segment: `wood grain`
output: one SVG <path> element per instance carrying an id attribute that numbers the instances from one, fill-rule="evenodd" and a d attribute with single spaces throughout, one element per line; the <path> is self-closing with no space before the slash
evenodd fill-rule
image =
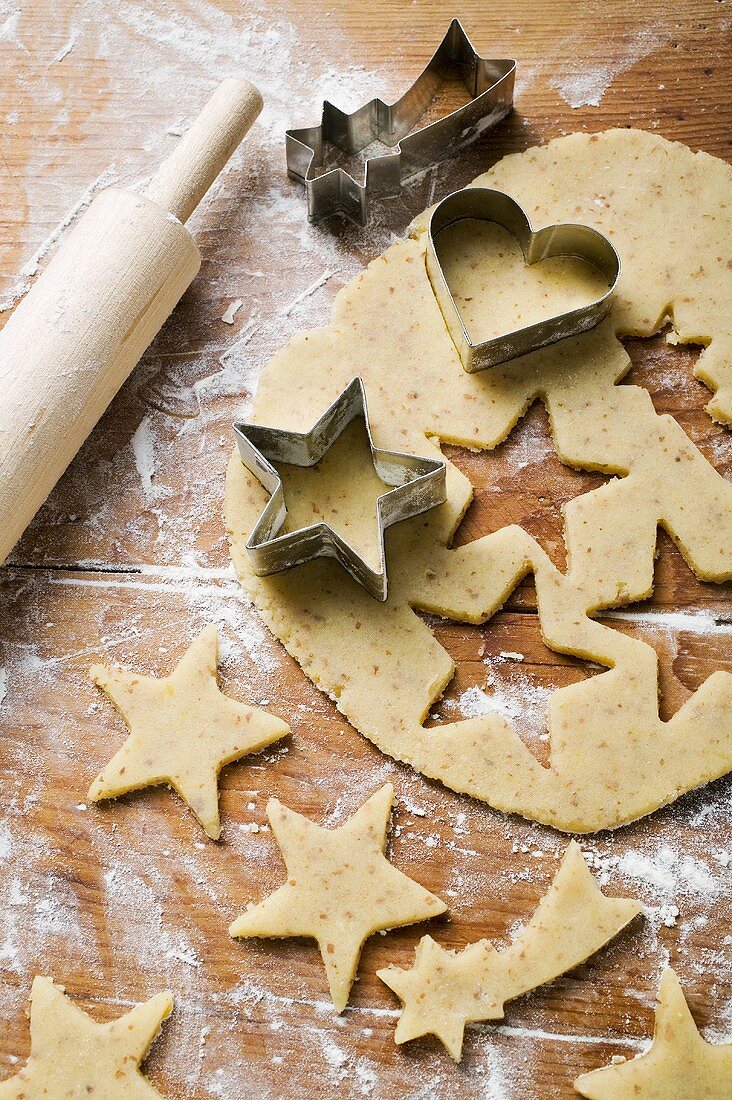
<path id="1" fill-rule="evenodd" d="M 246 75 L 265 93 L 263 119 L 191 223 L 205 262 L 199 276 L 0 574 L 2 776 L 0 830 L 0 998 L 5 1026 L 0 1045 L 0 1077 L 29 1051 L 25 1005 L 33 973 L 50 973 L 101 1020 L 169 985 L 178 1007 L 147 1063 L 151 1080 L 169 1097 L 296 1097 L 315 1090 L 324 1097 L 490 1097 L 494 1100 L 567 1100 L 574 1077 L 620 1054 L 631 1056 L 650 1033 L 659 972 L 668 959 L 678 970 L 697 1020 L 711 1038 L 730 1040 L 732 903 L 729 778 L 616 833 L 582 841 L 607 889 L 642 897 L 650 912 L 586 966 L 508 1006 L 505 1025 L 470 1028 L 460 1068 L 428 1039 L 401 1050 L 393 1044 L 395 1001 L 374 976 L 377 966 L 408 963 L 422 929 L 404 929 L 368 942 L 351 1007 L 340 1021 L 327 1008 L 322 970 L 313 944 L 230 943 L 225 930 L 239 908 L 277 886 L 284 872 L 263 811 L 270 793 L 313 818 L 337 823 L 388 777 L 400 795 L 390 847 L 395 864 L 449 901 L 452 916 L 424 929 L 452 947 L 489 935 L 502 942 L 531 912 L 551 881 L 566 841 L 550 830 L 492 812 L 384 758 L 346 723 L 267 634 L 231 575 L 220 513 L 231 421 L 251 392 L 259 368 L 296 330 L 326 322 L 334 293 L 430 200 L 466 183 L 502 155 L 574 130 L 636 125 L 729 159 L 732 112 L 727 2 L 585 3 L 464 3 L 460 17 L 484 54 L 518 58 L 517 111 L 499 130 L 381 207 L 367 232 L 338 221 L 308 227 L 302 191 L 284 176 L 283 129 L 316 121 L 323 94 L 350 108 L 374 93 L 395 97 L 420 70 L 444 32 L 447 17 L 441 4 L 308 2 L 134 4 L 25 0 L 17 16 L 0 16 L 0 173 L 3 187 L 0 297 L 13 298 L 33 276 L 20 270 L 52 235 L 37 264 L 43 267 L 80 198 L 99 179 L 141 182 L 168 152 L 221 77 Z M 218 622 L 223 645 L 222 684 L 234 696 L 268 705 L 293 726 L 288 744 L 225 770 L 222 783 L 223 843 L 209 843 L 172 793 L 158 789 L 87 810 L 84 792 L 125 735 L 119 720 L 88 679 L 87 665 L 99 658 L 165 674 L 205 621 Z M 552 689 L 597 673 L 588 663 L 550 653 L 541 640 L 529 578 L 487 627 L 433 621 L 435 634 L 457 662 L 456 676 L 433 718 L 454 716 L 463 691 L 477 686 L 514 713 L 519 730 L 541 757 L 545 704 Z M 562 564 L 561 505 L 604 479 L 562 467 L 554 455 L 546 415 L 537 405 L 490 455 L 448 452 L 474 483 L 477 493 L 458 538 L 468 540 L 510 522 L 522 522 Z M 697 582 L 668 537 L 660 535 L 654 597 L 607 622 L 649 640 L 660 655 L 661 716 L 668 717 L 715 668 L 732 668 L 730 588 Z M 626 381 L 647 386 L 659 411 L 671 412 L 724 477 L 732 473 L 730 435 L 703 412 L 709 392 L 691 376 L 696 350 L 670 347 L 661 337 L 627 344 L 634 365 Z M 245 302 L 231 327 L 220 318 L 236 297 Z"/>

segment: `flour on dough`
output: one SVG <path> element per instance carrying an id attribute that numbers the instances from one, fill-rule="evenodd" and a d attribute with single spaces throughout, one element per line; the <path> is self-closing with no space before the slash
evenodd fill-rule
<path id="1" fill-rule="evenodd" d="M 236 571 L 273 633 L 354 726 L 384 752 L 451 787 L 497 807 L 572 832 L 589 832 L 629 822 L 732 770 L 732 675 L 714 672 L 667 723 L 658 716 L 658 659 L 652 647 L 593 620 L 595 612 L 646 598 L 652 591 L 657 528 L 669 531 L 694 574 L 710 582 L 732 578 L 732 486 L 717 473 L 672 417 L 657 415 L 647 389 L 618 383 L 632 365 L 618 335 L 650 336 L 671 318 L 679 340 L 705 344 L 696 372 L 716 392 L 708 407 L 714 418 L 732 424 L 732 221 L 732 168 L 712 157 L 639 130 L 612 130 L 598 135 L 575 134 L 503 160 L 476 182 L 506 190 L 521 203 L 536 228 L 561 220 L 590 224 L 608 235 L 624 266 L 611 313 L 599 328 L 474 376 L 463 370 L 429 283 L 424 258 L 426 214 L 415 223 L 412 238 L 393 245 L 339 294 L 330 327 L 300 334 L 264 369 L 254 405 L 255 420 L 305 431 L 356 374 L 364 377 L 376 445 L 436 457 L 440 441 L 489 451 L 503 441 L 535 399 L 547 406 L 557 454 L 567 465 L 612 475 L 606 484 L 569 502 L 564 511 L 567 573 L 560 573 L 536 541 L 515 525 L 451 550 L 451 540 L 472 497 L 470 482 L 448 462 L 448 500 L 440 508 L 390 529 L 386 539 L 391 594 L 384 605 L 372 600 L 333 562 L 319 560 L 277 576 L 257 578 L 250 569 L 244 543 L 267 497 L 234 454 L 227 478 L 226 519 Z M 428 729 L 421 724 L 455 673 L 452 661 L 414 608 L 468 623 L 487 622 L 526 574 L 534 575 L 542 634 L 549 648 L 597 662 L 607 671 L 554 692 L 548 707 L 550 766 L 543 767 L 503 715 L 489 714 Z M 490 310 L 492 252 L 464 273 L 461 295 Z M 525 288 L 525 268 L 501 260 L 500 273 L 518 302 Z"/>

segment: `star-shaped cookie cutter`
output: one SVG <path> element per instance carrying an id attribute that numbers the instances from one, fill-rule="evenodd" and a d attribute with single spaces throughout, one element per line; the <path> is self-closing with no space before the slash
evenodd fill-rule
<path id="1" fill-rule="evenodd" d="M 501 121 L 512 109 L 516 61 L 508 59 L 492 60 L 480 58 L 458 19 L 453 20 L 427 67 L 402 97 L 391 105 L 377 97 L 349 114 L 324 101 L 320 126 L 286 131 L 287 174 L 305 184 L 310 222 L 339 211 L 363 226 L 368 222 L 370 199 L 398 193 L 404 182 L 447 158 Z M 453 72 L 463 80 L 471 97 L 466 104 L 435 122 L 409 133 L 423 116 L 444 78 Z M 322 172 L 326 144 L 331 144 L 352 155 L 361 151 L 377 140 L 394 151 L 366 159 L 363 184 L 339 166 Z"/>
<path id="2" fill-rule="evenodd" d="M 373 443 L 363 380 L 357 375 L 307 433 L 250 423 L 234 423 L 234 430 L 242 462 L 271 495 L 246 543 L 246 547 L 256 575 L 270 575 L 321 557 L 334 557 L 376 600 L 385 601 L 388 593 L 384 543 L 384 532 L 389 526 L 432 509 L 446 501 L 446 462 L 378 448 Z M 282 480 L 273 462 L 308 467 L 316 465 L 356 417 L 363 418 L 375 471 L 380 479 L 391 487 L 376 499 L 379 565 L 376 570 L 340 535 L 324 521 L 280 535 L 287 513 Z"/>

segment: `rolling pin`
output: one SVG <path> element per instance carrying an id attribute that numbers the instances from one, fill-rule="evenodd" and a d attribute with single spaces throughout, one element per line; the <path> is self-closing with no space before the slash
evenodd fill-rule
<path id="1" fill-rule="evenodd" d="M 229 78 L 221 84 L 169 158 L 161 166 L 143 194 L 114 188 L 101 192 L 62 244 L 55 256 L 0 331 L 0 559 L 2 563 L 195 277 L 202 259 L 184 224 L 252 125 L 262 107 L 261 93 L 247 81 Z"/>

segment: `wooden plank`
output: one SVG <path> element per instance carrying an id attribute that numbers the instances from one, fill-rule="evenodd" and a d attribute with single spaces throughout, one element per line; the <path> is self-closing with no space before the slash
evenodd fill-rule
<path id="1" fill-rule="evenodd" d="M 232 0 L 159 6 L 27 1 L 0 34 L 0 175 L 3 185 L 0 297 L 12 297 L 38 245 L 42 267 L 78 202 L 107 180 L 143 178 L 160 161 L 220 77 L 239 70 L 261 84 L 269 105 L 263 121 L 194 221 L 204 261 L 201 275 L 0 574 L 0 663 L 8 678 L 0 712 L 4 751 L 0 759 L 0 1001 L 6 1026 L 0 1045 L 0 1078 L 29 1050 L 25 1001 L 34 972 L 53 973 L 87 1009 L 105 1020 L 169 984 L 179 1008 L 149 1060 L 151 1078 L 168 1096 L 285 1097 L 316 1090 L 324 1097 L 490 1097 L 494 1100 L 565 1100 L 576 1074 L 633 1052 L 651 1031 L 658 974 L 668 960 L 678 969 L 696 1018 L 712 1037 L 730 1039 L 732 903 L 729 778 L 621 831 L 583 840 L 582 847 L 608 890 L 642 897 L 650 910 L 592 963 L 509 1006 L 504 1025 L 470 1028 L 460 1068 L 430 1039 L 400 1050 L 392 1043 L 397 1005 L 374 971 L 389 962 L 407 966 L 422 928 L 372 938 L 366 948 L 351 1008 L 339 1022 L 328 1009 L 322 970 L 312 944 L 230 943 L 225 930 L 238 909 L 278 885 L 283 869 L 263 812 L 270 793 L 317 820 L 338 823 L 386 779 L 399 793 L 390 850 L 394 863 L 449 901 L 452 916 L 424 929 L 455 948 L 486 935 L 503 942 L 529 916 L 553 876 L 567 840 L 548 829 L 492 812 L 386 759 L 345 723 L 266 632 L 231 576 L 220 513 L 231 420 L 251 392 L 260 367 L 296 330 L 326 322 L 335 292 L 430 200 L 464 184 L 504 154 L 573 130 L 633 124 L 729 158 L 732 93 L 725 79 L 732 49 L 720 3 L 583 5 L 580 25 L 571 2 L 484 5 L 467 0 L 460 15 L 481 50 L 519 59 L 517 113 L 495 133 L 383 206 L 367 232 L 336 222 L 308 227 L 301 191 L 283 175 L 282 129 L 315 121 L 323 94 L 348 107 L 379 93 L 396 96 L 418 72 L 444 31 L 446 14 L 438 3 L 365 5 L 289 0 L 242 9 Z M 125 734 L 119 719 L 87 678 L 88 663 L 99 658 L 165 674 L 201 624 L 217 621 L 223 642 L 222 683 L 231 694 L 269 705 L 293 726 L 289 743 L 225 770 L 222 783 L 223 844 L 209 844 L 176 797 L 163 790 L 135 794 L 103 808 L 84 808 L 87 786 Z M 431 622 L 458 669 L 433 721 L 459 718 L 477 688 L 512 716 L 540 759 L 547 760 L 544 717 L 549 692 L 601 670 L 546 650 L 541 639 L 529 577 L 487 627 Z M 715 668 L 732 668 L 729 587 L 697 583 L 666 535 L 661 537 L 653 600 L 602 621 L 650 641 L 660 655 L 661 715 L 667 719 Z M 538 405 L 490 456 L 448 451 L 474 482 L 477 497 L 458 534 L 459 542 L 520 521 L 562 562 L 561 504 L 605 479 L 564 468 L 554 456 L 545 413 Z M 625 382 L 647 386 L 659 411 L 672 413 L 724 477 L 732 475 L 730 436 L 703 413 L 708 391 L 691 376 L 696 353 L 655 340 L 627 342 L 633 366 Z M 229 302 L 245 300 L 231 328 L 220 320 Z"/>
<path id="2" fill-rule="evenodd" d="M 345 724 L 258 626 L 246 600 L 231 582 L 8 570 L 3 581 L 3 604 L 12 609 L 5 642 L 8 723 L 2 764 L 7 872 L 0 882 L 0 898 L 5 1056 L 27 1049 L 26 1023 L 20 1010 L 31 970 L 50 971 L 105 1018 L 167 983 L 180 997 L 179 1018 L 154 1061 L 160 1083 L 173 1090 L 209 1084 L 244 1058 L 247 1077 L 278 1093 L 271 1057 L 300 1058 L 301 1071 L 312 1083 L 335 1070 L 373 1067 L 386 1095 L 416 1094 L 425 1074 L 441 1083 L 434 1095 L 470 1095 L 498 1047 L 497 1064 L 529 1081 L 537 1097 L 550 1085 L 563 1097 L 573 1075 L 648 1034 L 658 968 L 669 956 L 688 987 L 700 1022 L 711 1024 L 732 995 L 732 966 L 721 945 L 732 930 L 729 908 L 728 780 L 622 831 L 582 841 L 607 889 L 639 896 L 653 909 L 595 961 L 509 1007 L 505 1034 L 490 1027 L 470 1031 L 465 1064 L 457 1070 L 431 1040 L 418 1043 L 404 1055 L 392 1046 L 395 1003 L 374 972 L 391 961 L 407 966 L 421 929 L 402 930 L 368 943 L 350 1010 L 340 1025 L 322 1004 L 327 1000 L 317 951 L 310 944 L 230 944 L 225 930 L 238 909 L 279 885 L 283 869 L 263 812 L 270 793 L 319 820 L 337 824 L 386 779 L 394 783 L 400 798 L 390 850 L 397 866 L 447 899 L 453 915 L 428 929 L 445 945 L 458 948 L 485 935 L 501 941 L 532 912 L 555 872 L 566 841 L 551 830 L 493 813 L 387 760 Z M 223 687 L 231 693 L 269 705 L 292 725 L 292 741 L 225 770 L 222 784 L 223 844 L 206 843 L 192 818 L 170 793 L 160 790 L 131 795 L 110 806 L 85 808 L 85 790 L 124 736 L 120 720 L 87 678 L 88 664 L 99 658 L 165 673 L 202 622 L 222 624 Z M 532 688 L 518 686 L 513 701 L 541 692 L 547 666 L 533 615 L 517 614 L 509 638 L 526 659 L 515 663 Z M 497 669 L 506 638 L 501 625 L 485 632 L 483 660 L 461 650 L 457 690 L 470 685 L 473 667 Z M 577 675 L 566 658 L 547 689 Z M 197 1043 L 208 1025 L 200 1082 Z"/>

